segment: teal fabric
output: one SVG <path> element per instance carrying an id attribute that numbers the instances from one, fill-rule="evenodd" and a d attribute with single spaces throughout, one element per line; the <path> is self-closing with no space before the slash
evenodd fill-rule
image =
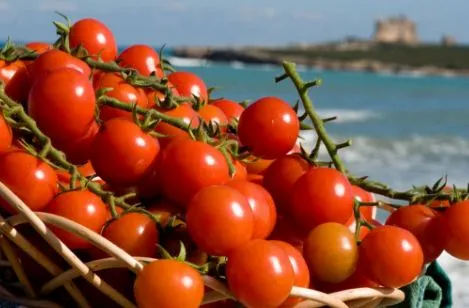
<path id="1" fill-rule="evenodd" d="M 452 307 L 452 288 L 450 279 L 445 272 L 436 261 L 428 266 L 426 270 L 425 275 L 421 277 L 416 281 L 410 285 L 402 289 L 405 293 L 406 297 L 403 303 L 391 307 L 398 308 L 445 308 Z"/>

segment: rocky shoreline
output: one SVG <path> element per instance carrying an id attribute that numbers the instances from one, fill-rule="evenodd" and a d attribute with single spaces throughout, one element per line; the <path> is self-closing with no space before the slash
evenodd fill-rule
<path id="1" fill-rule="evenodd" d="M 396 63 L 387 63 L 372 59 L 365 59 L 342 60 L 310 57 L 305 54 L 300 55 L 286 52 L 279 53 L 270 52 L 268 48 L 239 47 L 229 48 L 195 47 L 181 47 L 172 49 L 173 56 L 182 58 L 201 59 L 216 62 L 239 62 L 247 64 L 261 64 L 280 65 L 283 60 L 292 61 L 304 67 L 326 70 L 344 71 L 367 72 L 397 74 L 408 74 L 432 76 L 464 76 L 469 77 L 469 69 L 452 69 L 429 65 L 421 66 L 412 66 Z"/>

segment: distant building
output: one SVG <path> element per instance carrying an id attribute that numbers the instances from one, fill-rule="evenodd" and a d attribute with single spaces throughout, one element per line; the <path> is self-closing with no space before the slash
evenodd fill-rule
<path id="1" fill-rule="evenodd" d="M 381 43 L 389 43 L 414 44 L 418 44 L 419 41 L 416 28 L 416 24 L 410 20 L 405 17 L 401 16 L 402 17 L 395 17 L 387 19 L 382 19 L 377 21 L 375 25 L 374 41 Z"/>

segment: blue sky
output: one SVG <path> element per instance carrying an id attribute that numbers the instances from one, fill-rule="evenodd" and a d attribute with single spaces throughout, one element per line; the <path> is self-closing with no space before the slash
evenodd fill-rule
<path id="1" fill-rule="evenodd" d="M 53 13 L 56 9 L 75 20 L 84 17 L 95 17 L 105 22 L 114 32 L 119 44 L 140 43 L 159 45 L 164 43 L 170 46 L 183 45 L 241 45 L 245 44 L 272 45 L 302 42 L 317 42 L 341 39 L 348 35 L 366 38 L 372 36 L 374 21 L 378 18 L 400 14 L 404 14 L 417 22 L 419 36 L 424 41 L 438 41 L 444 33 L 451 34 L 459 41 L 469 44 L 469 0 L 317 0 L 168 0 L 164 1 L 152 0 L 125 1 L 113 0 L 0 0 L 0 39 L 9 36 L 16 40 L 55 40 L 55 33 L 51 21 L 61 19 Z"/>

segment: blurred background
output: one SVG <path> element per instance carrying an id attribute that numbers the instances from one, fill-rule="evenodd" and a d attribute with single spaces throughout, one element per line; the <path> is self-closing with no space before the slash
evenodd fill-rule
<path id="1" fill-rule="evenodd" d="M 274 85 L 274 77 L 282 73 L 279 61 L 289 59 L 297 62 L 304 79 L 321 78 L 324 85 L 310 92 L 320 115 L 337 116 L 338 120 L 327 125 L 328 132 L 338 141 L 350 138 L 354 145 L 340 153 L 353 173 L 387 183 L 397 189 L 406 189 L 413 185 L 431 184 L 447 174 L 449 184 L 465 187 L 469 181 L 469 18 L 469 0 L 396 1 L 306 1 L 240 0 L 236 1 L 196 0 L 155 1 L 67 0 L 0 0 L 0 39 L 12 38 L 16 42 L 55 40 L 55 31 L 51 21 L 63 19 L 53 12 L 57 10 L 74 20 L 85 17 L 98 18 L 112 29 L 121 48 L 136 43 L 148 44 L 158 48 L 166 44 L 166 53 L 176 69 L 196 72 L 211 86 L 220 87 L 213 95 L 236 100 L 252 100 L 269 95 L 279 96 L 293 104 L 298 98 L 289 81 Z M 469 265 L 444 254 L 439 260 L 453 280 L 455 307 L 469 306 Z M 314 133 L 304 133 L 304 144 L 310 146 L 314 139 Z"/>

